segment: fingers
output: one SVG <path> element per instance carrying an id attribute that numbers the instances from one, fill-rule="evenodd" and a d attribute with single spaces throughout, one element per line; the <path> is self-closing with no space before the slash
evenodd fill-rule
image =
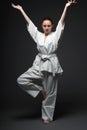
<path id="1" fill-rule="evenodd" d="M 73 0 L 68 0 L 68 3 L 72 3 Z"/>
<path id="2" fill-rule="evenodd" d="M 77 1 L 75 0 L 68 0 L 69 3 L 77 3 Z"/>
<path id="3" fill-rule="evenodd" d="M 17 7 L 12 3 L 11 2 L 12 7 L 15 7 L 13 8 Z"/>
<path id="4" fill-rule="evenodd" d="M 14 5 L 12 2 L 11 4 L 12 8 Z"/>
<path id="5" fill-rule="evenodd" d="M 16 8 L 16 7 L 20 5 L 16 5 L 12 3 L 12 5 L 11 3 L 12 7 Z"/>
<path id="6" fill-rule="evenodd" d="M 77 3 L 77 1 L 75 0 L 73 0 L 73 3 Z"/>

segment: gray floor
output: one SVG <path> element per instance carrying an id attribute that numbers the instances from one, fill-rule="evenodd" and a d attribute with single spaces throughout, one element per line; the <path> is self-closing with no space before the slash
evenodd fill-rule
<path id="1" fill-rule="evenodd" d="M 47 125 L 43 124 L 41 118 L 41 114 L 39 110 L 33 113 L 29 111 L 29 108 L 25 109 L 18 109 L 20 108 L 1 110 L 0 113 L 0 130 L 36 130 L 34 129 L 41 130 L 48 130 L 46 129 L 53 130 L 87 130 L 87 106 L 80 104 L 76 104 L 64 103 L 62 104 L 58 104 L 56 107 L 54 117 L 54 121 Z"/>

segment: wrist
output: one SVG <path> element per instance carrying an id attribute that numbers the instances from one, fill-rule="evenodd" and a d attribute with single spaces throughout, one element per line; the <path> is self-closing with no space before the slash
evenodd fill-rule
<path id="1" fill-rule="evenodd" d="M 23 8 L 21 6 L 20 11 L 22 14 L 23 12 Z"/>
<path id="2" fill-rule="evenodd" d="M 68 4 L 66 2 L 65 7 L 66 8 L 68 8 Z"/>

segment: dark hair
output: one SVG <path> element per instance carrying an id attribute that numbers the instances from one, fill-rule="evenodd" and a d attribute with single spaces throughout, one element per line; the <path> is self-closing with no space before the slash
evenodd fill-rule
<path id="1" fill-rule="evenodd" d="M 45 17 L 43 18 L 41 23 L 43 23 L 43 21 L 48 20 L 50 21 L 52 25 L 54 24 L 52 19 L 49 17 Z"/>

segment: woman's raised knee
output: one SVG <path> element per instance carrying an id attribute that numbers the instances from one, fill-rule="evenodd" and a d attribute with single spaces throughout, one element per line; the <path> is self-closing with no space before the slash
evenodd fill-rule
<path id="1" fill-rule="evenodd" d="M 17 79 L 17 83 L 20 84 L 21 84 L 21 77 L 18 77 Z"/>

